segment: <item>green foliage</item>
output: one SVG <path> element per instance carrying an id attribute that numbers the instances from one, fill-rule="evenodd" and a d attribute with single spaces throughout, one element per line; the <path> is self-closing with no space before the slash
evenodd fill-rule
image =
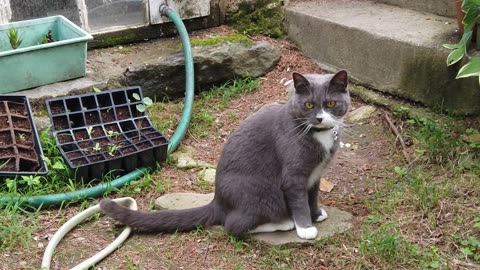
<path id="1" fill-rule="evenodd" d="M 17 30 L 13 28 L 10 28 L 8 33 L 7 35 L 9 39 L 10 44 L 13 50 L 19 48 L 23 41 L 23 40 L 20 36 Z"/>
<path id="2" fill-rule="evenodd" d="M 211 37 L 212 38 L 192 38 L 190 42 L 192 46 L 214 46 L 220 44 L 224 42 L 234 42 L 241 43 L 248 46 L 252 43 L 250 39 L 247 36 L 239 34 L 234 34 L 225 36 L 224 35 Z"/>
<path id="3" fill-rule="evenodd" d="M 2 206 L 2 215 L 0 215 L 0 250 L 5 250 L 7 251 L 16 248 L 29 246 L 34 233 L 39 228 L 39 223 L 34 219 L 38 214 L 38 212 L 29 213 L 22 209 L 19 203 L 12 202 Z"/>
<path id="4" fill-rule="evenodd" d="M 384 263 L 398 265 L 398 264 L 405 265 L 414 265 L 418 258 L 418 248 L 412 245 L 399 234 L 396 229 L 398 225 L 395 223 L 390 222 L 382 225 L 376 229 L 373 230 L 369 227 L 362 231 L 362 240 L 358 251 L 369 260 L 379 260 Z"/>
<path id="5" fill-rule="evenodd" d="M 471 236 L 466 239 L 461 241 L 460 243 L 461 247 L 460 250 L 466 259 L 470 259 L 476 262 L 480 262 L 480 240 L 473 236 Z"/>
<path id="6" fill-rule="evenodd" d="M 244 1 L 239 4 L 239 12 L 228 19 L 229 23 L 231 26 L 245 35 L 263 35 L 270 36 L 274 38 L 279 38 L 285 36 L 286 32 L 283 25 L 284 17 L 284 13 L 282 5 L 283 1 L 277 0 L 259 0 L 255 1 Z"/>
<path id="7" fill-rule="evenodd" d="M 136 107 L 137 111 L 141 112 L 141 113 L 145 112 L 147 107 L 151 106 L 153 103 L 152 99 L 148 97 L 144 97 L 142 100 L 139 95 L 140 94 L 134 93 L 132 94 L 133 98 L 138 101 L 142 101 L 142 103 L 141 104 L 137 104 Z"/>
<path id="8" fill-rule="evenodd" d="M 443 46 L 453 51 L 447 56 L 447 65 L 449 66 L 454 64 L 458 62 L 462 59 L 468 54 L 468 50 L 472 39 L 473 29 L 477 22 L 480 15 L 480 1 L 476 0 L 464 0 L 462 5 L 462 9 L 465 14 L 465 16 L 462 23 L 464 24 L 464 33 L 460 41 L 456 44 L 445 44 Z M 469 60 L 469 62 L 462 67 L 457 74 L 456 78 L 464 78 L 474 76 L 479 76 L 480 80 L 480 57 L 474 57 Z"/>

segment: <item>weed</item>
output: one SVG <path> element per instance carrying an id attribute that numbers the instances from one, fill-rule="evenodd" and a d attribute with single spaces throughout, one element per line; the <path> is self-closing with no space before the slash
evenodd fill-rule
<path id="1" fill-rule="evenodd" d="M 18 248 L 26 247 L 30 246 L 34 232 L 38 229 L 39 225 L 35 218 L 39 214 L 38 210 L 32 213 L 27 212 L 20 207 L 20 203 L 9 202 L 5 205 L 2 205 L 2 215 L 0 215 L 0 249 L 7 250 L 7 251 Z"/>
<path id="2" fill-rule="evenodd" d="M 476 262 L 480 262 L 480 240 L 473 236 L 471 236 L 466 239 L 460 242 L 461 246 L 460 250 L 462 254 L 466 260 L 470 259 Z"/>
<path id="3" fill-rule="evenodd" d="M 99 152 L 101 151 L 101 148 L 99 144 L 100 143 L 96 143 L 94 147 L 92 149 L 94 150 L 92 151 Z"/>

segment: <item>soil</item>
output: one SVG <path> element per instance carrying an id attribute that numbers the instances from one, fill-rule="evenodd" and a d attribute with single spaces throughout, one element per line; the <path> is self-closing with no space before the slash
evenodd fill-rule
<path id="1" fill-rule="evenodd" d="M 100 126 L 95 126 L 97 127 L 93 127 L 91 134 L 92 139 L 93 138 L 97 138 L 105 136 L 105 134 L 102 127 Z"/>
<path id="2" fill-rule="evenodd" d="M 68 121 L 67 116 L 62 116 L 60 117 L 54 117 L 53 120 L 54 129 L 58 131 L 60 130 L 64 130 L 69 128 L 68 123 Z"/>
<path id="3" fill-rule="evenodd" d="M 20 158 L 24 159 L 35 160 L 35 161 L 37 160 L 37 156 L 34 150 L 28 149 L 18 148 L 18 151 Z"/>
<path id="4" fill-rule="evenodd" d="M 101 115 L 102 121 L 103 123 L 107 123 L 115 121 L 115 116 L 114 112 L 112 108 L 107 108 L 109 109 L 102 109 L 101 111 Z"/>
<path id="5" fill-rule="evenodd" d="M 79 129 L 81 130 L 74 130 L 73 133 L 74 137 L 76 141 L 80 141 L 84 140 L 89 139 L 89 136 L 87 131 L 83 129 Z"/>
<path id="6" fill-rule="evenodd" d="M 7 145 L 11 145 L 13 142 L 11 134 L 11 133 L 10 129 L 9 131 L 4 131 L 0 132 L 0 147 L 6 146 Z"/>
<path id="7" fill-rule="evenodd" d="M 34 138 L 32 133 L 28 132 L 19 131 L 15 131 L 15 136 L 16 144 L 19 145 L 30 148 L 33 148 L 35 144 L 34 142 Z"/>
<path id="8" fill-rule="evenodd" d="M 66 112 L 64 105 L 62 100 L 58 100 L 56 101 L 51 101 L 49 105 L 50 109 L 52 115 L 62 114 Z"/>
<path id="9" fill-rule="evenodd" d="M 82 156 L 82 155 L 81 151 L 75 151 L 71 152 L 67 152 L 66 155 L 70 160 L 77 158 Z"/>
<path id="10" fill-rule="evenodd" d="M 91 155 L 93 156 L 89 156 L 88 158 L 91 163 L 94 163 L 105 159 L 103 157 L 102 155 Z"/>
<path id="11" fill-rule="evenodd" d="M 10 124 L 8 118 L 8 116 L 1 116 L 0 119 L 0 130 L 2 129 L 6 129 L 10 128 Z"/>
<path id="12" fill-rule="evenodd" d="M 127 155 L 136 151 L 135 147 L 133 146 L 129 146 L 125 147 L 120 149 L 120 150 L 123 155 Z"/>
<path id="13" fill-rule="evenodd" d="M 11 114 L 19 115 L 22 116 L 26 116 L 28 115 L 27 112 L 25 105 L 20 103 L 12 102 L 8 102 L 8 107 Z"/>
<path id="14" fill-rule="evenodd" d="M 96 112 L 89 112 L 85 113 L 86 119 L 86 124 L 89 125 L 94 125 L 99 124 L 101 123 L 99 113 L 95 111 Z"/>
<path id="15" fill-rule="evenodd" d="M 5 102 L 0 102 L 0 114 L 6 114 L 6 107 Z"/>
<path id="16" fill-rule="evenodd" d="M 131 117 L 129 111 L 128 107 L 117 107 L 116 109 L 115 107 L 116 113 L 116 115 L 118 120 L 122 120 L 129 119 Z"/>
<path id="17" fill-rule="evenodd" d="M 81 158 L 81 159 L 74 160 L 73 159 L 72 164 L 74 167 L 78 167 L 86 164 L 89 162 L 84 158 Z"/>
<path id="18" fill-rule="evenodd" d="M 70 132 L 66 132 L 68 133 L 57 133 L 58 142 L 61 144 L 72 142 L 74 141 L 72 136 Z"/>

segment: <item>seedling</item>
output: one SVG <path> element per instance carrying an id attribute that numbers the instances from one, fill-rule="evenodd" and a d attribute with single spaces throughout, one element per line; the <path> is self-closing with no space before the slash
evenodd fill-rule
<path id="1" fill-rule="evenodd" d="M 147 107 L 151 106 L 153 103 L 152 99 L 148 97 L 144 97 L 143 100 L 140 98 L 139 94 L 135 93 L 132 94 L 133 98 L 138 101 L 142 101 L 142 104 L 137 104 L 136 107 L 137 111 L 144 113 L 145 112 Z"/>
<path id="2" fill-rule="evenodd" d="M 113 130 L 109 130 L 107 133 L 108 137 L 110 138 L 119 136 L 119 133 L 118 132 Z"/>
<path id="3" fill-rule="evenodd" d="M 23 133 L 19 133 L 19 138 L 22 142 L 26 140 L 26 135 Z"/>
<path id="4" fill-rule="evenodd" d="M 87 132 L 90 137 L 92 133 L 93 135 L 93 128 L 94 127 L 90 126 L 88 127 L 87 128 Z"/>
<path id="5" fill-rule="evenodd" d="M 140 101 L 143 103 L 135 105 L 138 112 L 143 113 L 145 112 L 147 107 L 151 106 L 153 103 L 152 99 L 148 97 L 143 97 L 145 98 L 141 99 L 139 94 L 135 93 L 133 93 L 132 96 L 135 100 Z M 143 118 L 142 118 L 140 119 L 139 119 L 137 124 L 139 131 L 139 139 L 141 136 L 140 129 L 141 129 Z"/>
<path id="6" fill-rule="evenodd" d="M 114 156 L 115 152 L 119 149 L 119 146 L 115 145 L 116 144 L 109 143 L 108 146 L 108 153 L 110 156 Z"/>
<path id="7" fill-rule="evenodd" d="M 12 28 L 10 28 L 8 33 L 7 35 L 9 39 L 11 47 L 15 50 L 16 49 L 20 46 L 23 40 L 19 35 L 18 31 L 16 29 Z"/>
<path id="8" fill-rule="evenodd" d="M 96 143 L 94 147 L 92 149 L 97 152 L 99 152 L 101 149 L 100 145 L 98 144 L 100 143 Z"/>

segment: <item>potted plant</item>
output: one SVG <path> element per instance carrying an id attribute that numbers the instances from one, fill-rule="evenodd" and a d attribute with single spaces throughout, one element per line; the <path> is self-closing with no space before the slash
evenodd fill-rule
<path id="1" fill-rule="evenodd" d="M 86 63 L 87 41 L 93 39 L 93 37 L 61 15 L 9 23 L 0 25 L 0 75 L 0 86 L 0 94 L 7 93 L 52 83 L 85 76 L 86 70 Z"/>
<path id="2" fill-rule="evenodd" d="M 57 146 L 71 168 L 76 171 L 76 178 L 86 180 L 99 179 L 106 173 L 117 175 L 123 174 L 145 166 L 154 168 L 156 162 L 165 161 L 168 142 L 162 134 L 153 128 L 144 108 L 152 101 L 147 98 L 143 98 L 140 86 L 128 88 L 111 90 L 81 95 L 50 99 L 46 101 L 49 116 L 53 125 L 53 133 L 56 139 Z"/>
<path id="3" fill-rule="evenodd" d="M 43 153 L 36 128 L 33 121 L 32 114 L 29 102 L 27 96 L 0 96 L 0 177 L 6 177 L 13 178 L 19 175 L 45 175 L 47 172 L 47 167 L 42 157 Z"/>

